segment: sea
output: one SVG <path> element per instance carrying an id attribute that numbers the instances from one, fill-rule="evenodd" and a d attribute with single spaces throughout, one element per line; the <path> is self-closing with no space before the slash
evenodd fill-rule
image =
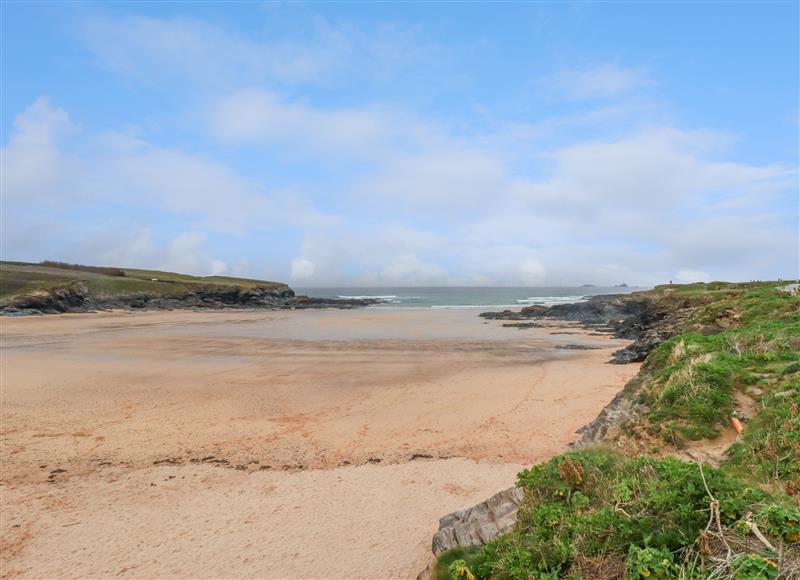
<path id="1" fill-rule="evenodd" d="M 321 298 L 362 299 L 367 298 L 380 301 L 373 308 L 517 308 L 535 304 L 549 306 L 557 304 L 581 302 L 595 295 L 631 293 L 645 288 L 625 286 L 606 287 L 590 286 L 576 287 L 371 287 L 294 288 L 297 294 Z"/>

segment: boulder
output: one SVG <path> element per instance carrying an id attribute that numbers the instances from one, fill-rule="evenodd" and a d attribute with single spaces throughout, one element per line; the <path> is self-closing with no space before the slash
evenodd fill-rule
<path id="1" fill-rule="evenodd" d="M 452 548 L 482 545 L 490 541 L 498 535 L 508 530 L 515 524 L 518 508 L 523 498 L 523 490 L 518 487 L 511 487 L 472 507 L 449 514 L 441 518 L 439 522 L 439 529 L 433 537 L 432 546 L 433 553 L 437 555 Z"/>

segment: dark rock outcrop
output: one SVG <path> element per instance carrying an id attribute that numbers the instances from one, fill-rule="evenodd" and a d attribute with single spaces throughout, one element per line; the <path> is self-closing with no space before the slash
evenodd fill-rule
<path id="1" fill-rule="evenodd" d="M 500 312 L 485 312 L 478 315 L 483 318 L 497 320 L 525 320 L 529 317 L 525 314 L 521 312 L 517 312 L 509 310 L 505 310 Z"/>
<path id="2" fill-rule="evenodd" d="M 586 327 L 603 329 L 618 338 L 633 340 L 632 344 L 613 353 L 612 362 L 618 364 L 643 361 L 649 353 L 663 341 L 678 333 L 678 328 L 685 320 L 688 315 L 688 305 L 672 304 L 665 304 L 656 300 L 650 296 L 636 293 L 632 294 L 601 295 L 593 296 L 581 302 L 566 304 L 560 304 L 548 307 L 537 305 L 525 307 L 518 311 L 487 312 L 480 315 L 485 318 L 516 321 L 536 319 L 549 319 L 569 321 L 582 323 Z"/>
<path id="3" fill-rule="evenodd" d="M 602 348 L 598 346 L 575 344 L 566 344 L 564 345 L 558 345 L 554 348 L 565 350 L 596 350 Z"/>
<path id="4" fill-rule="evenodd" d="M 21 313 L 60 313 L 78 310 L 85 306 L 89 297 L 89 291 L 85 284 L 79 282 L 68 286 L 49 289 L 39 289 L 14 297 L 9 305 L 0 308 L 9 310 Z"/>
<path id="5" fill-rule="evenodd" d="M 286 286 L 227 286 L 223 287 L 203 286 L 189 290 L 185 295 L 177 296 L 139 292 L 129 294 L 93 295 L 84 283 L 76 282 L 68 286 L 45 289 L 37 289 L 15 297 L 8 303 L 0 305 L 0 314 L 11 315 L 45 314 L 71 312 L 85 312 L 100 309 L 170 310 L 175 309 L 223 309 L 227 308 L 254 309 L 354 308 L 368 306 L 378 301 L 367 299 L 333 299 L 296 296 L 293 290 Z"/>
<path id="6" fill-rule="evenodd" d="M 620 391 L 609 404 L 607 404 L 596 418 L 576 431 L 582 437 L 574 443 L 570 447 L 577 448 L 602 442 L 611 433 L 629 419 L 635 418 L 640 414 L 642 407 L 624 391 Z"/>

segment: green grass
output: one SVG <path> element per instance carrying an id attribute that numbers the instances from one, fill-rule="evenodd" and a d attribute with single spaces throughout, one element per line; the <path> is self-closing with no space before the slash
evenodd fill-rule
<path id="1" fill-rule="evenodd" d="M 446 553 L 437 565 L 437 573 L 460 555 L 476 578 L 542 579 L 549 578 L 591 578 L 612 576 L 614 571 L 628 570 L 628 577 L 705 578 L 714 563 L 702 550 L 700 537 L 708 525 L 711 494 L 718 503 L 722 528 L 732 539 L 741 535 L 746 518 L 756 524 L 775 546 L 784 545 L 784 554 L 800 533 L 800 511 L 787 499 L 748 485 L 718 469 L 706 467 L 701 471 L 697 465 L 670 458 L 662 459 L 643 457 L 632 459 L 606 449 L 599 448 L 565 454 L 519 473 L 518 484 L 526 491 L 515 528 L 478 550 Z M 778 561 L 780 556 L 755 546 L 737 553 Z"/>
<path id="2" fill-rule="evenodd" d="M 786 388 L 791 376 L 782 371 L 790 365 L 800 365 L 800 298 L 764 285 L 740 288 L 738 292 L 713 295 L 711 301 L 707 297 L 695 307 L 689 322 L 696 328 L 723 320 L 731 326 L 717 334 L 706 336 L 693 331 L 680 334 L 665 342 L 649 356 L 643 368 L 639 398 L 650 410 L 647 416 L 650 432 L 679 447 L 687 440 L 696 440 L 715 437 L 737 412 L 737 393 L 754 400 L 757 406 L 764 397 Z"/>
<path id="3" fill-rule="evenodd" d="M 794 495 L 800 495 L 800 365 L 795 362 L 783 367 L 789 371 L 781 375 L 788 380 L 782 382 L 768 395 L 761 399 L 759 413 L 748 425 L 741 439 L 730 448 L 727 466 L 738 469 L 741 474 L 784 487 L 785 491 Z"/>
<path id="4" fill-rule="evenodd" d="M 200 277 L 161 271 L 123 268 L 124 276 L 106 275 L 100 272 L 70 269 L 68 265 L 51 266 L 18 262 L 0 262 L 0 300 L 6 302 L 17 296 L 36 290 L 46 290 L 67 286 L 79 282 L 86 285 L 92 295 L 108 297 L 118 295 L 145 294 L 174 297 L 184 296 L 192 290 L 200 288 L 227 288 L 231 287 L 250 288 L 288 288 L 285 284 L 250 279 L 219 276 Z"/>

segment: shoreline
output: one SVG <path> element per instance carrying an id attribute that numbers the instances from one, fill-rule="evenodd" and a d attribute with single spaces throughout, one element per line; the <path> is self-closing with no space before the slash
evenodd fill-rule
<path id="1" fill-rule="evenodd" d="M 412 577 L 430 561 L 430 540 L 441 515 L 473 504 L 512 484 L 520 468 L 563 451 L 581 426 L 595 418 L 639 366 L 605 365 L 612 351 L 627 342 L 591 335 L 572 326 L 568 337 L 537 329 L 517 331 L 461 310 L 372 308 L 352 311 L 186 312 L 71 314 L 3 320 L 4 383 L 3 438 L 4 480 L 5 537 L 8 543 L 3 569 L 30 575 L 48 575 L 47 561 L 59 563 L 66 575 L 119 574 L 90 566 L 113 560 L 137 564 L 122 574 L 196 573 L 235 576 L 354 575 Z M 207 508 L 191 503 L 191 495 L 205 489 L 213 505 L 227 505 L 230 513 L 243 513 L 240 523 L 204 519 L 203 527 L 230 538 L 232 553 L 220 563 L 209 560 L 211 552 L 190 548 L 205 537 L 203 529 L 184 529 L 171 519 L 192 520 Z M 182 530 L 170 546 L 184 555 L 179 560 L 163 561 L 163 549 L 145 541 L 138 554 L 131 552 L 91 494 L 108 509 L 129 519 L 130 535 L 146 524 Z M 262 550 L 243 563 L 235 552 L 252 541 L 245 520 L 259 521 L 267 508 L 280 511 L 282 523 L 261 531 Z M 336 556 L 351 549 L 341 541 L 341 529 L 357 529 L 373 539 L 351 551 L 356 561 Z M 338 512 L 292 523 L 281 510 L 292 502 L 307 519 L 313 506 L 335 506 Z M 137 520 L 140 510 L 165 498 L 162 491 L 177 502 L 172 514 Z M 566 341 L 601 346 L 598 350 L 570 351 L 555 349 Z M 307 495 L 290 501 L 292 482 L 308 481 Z M 79 538 L 80 550 L 66 550 L 61 527 Z M 291 529 L 293 552 L 274 547 Z M 94 546 L 101 530 L 110 531 L 99 552 Z M 402 519 L 402 532 L 385 518 Z M 269 493 L 245 492 L 253 486 Z"/>

